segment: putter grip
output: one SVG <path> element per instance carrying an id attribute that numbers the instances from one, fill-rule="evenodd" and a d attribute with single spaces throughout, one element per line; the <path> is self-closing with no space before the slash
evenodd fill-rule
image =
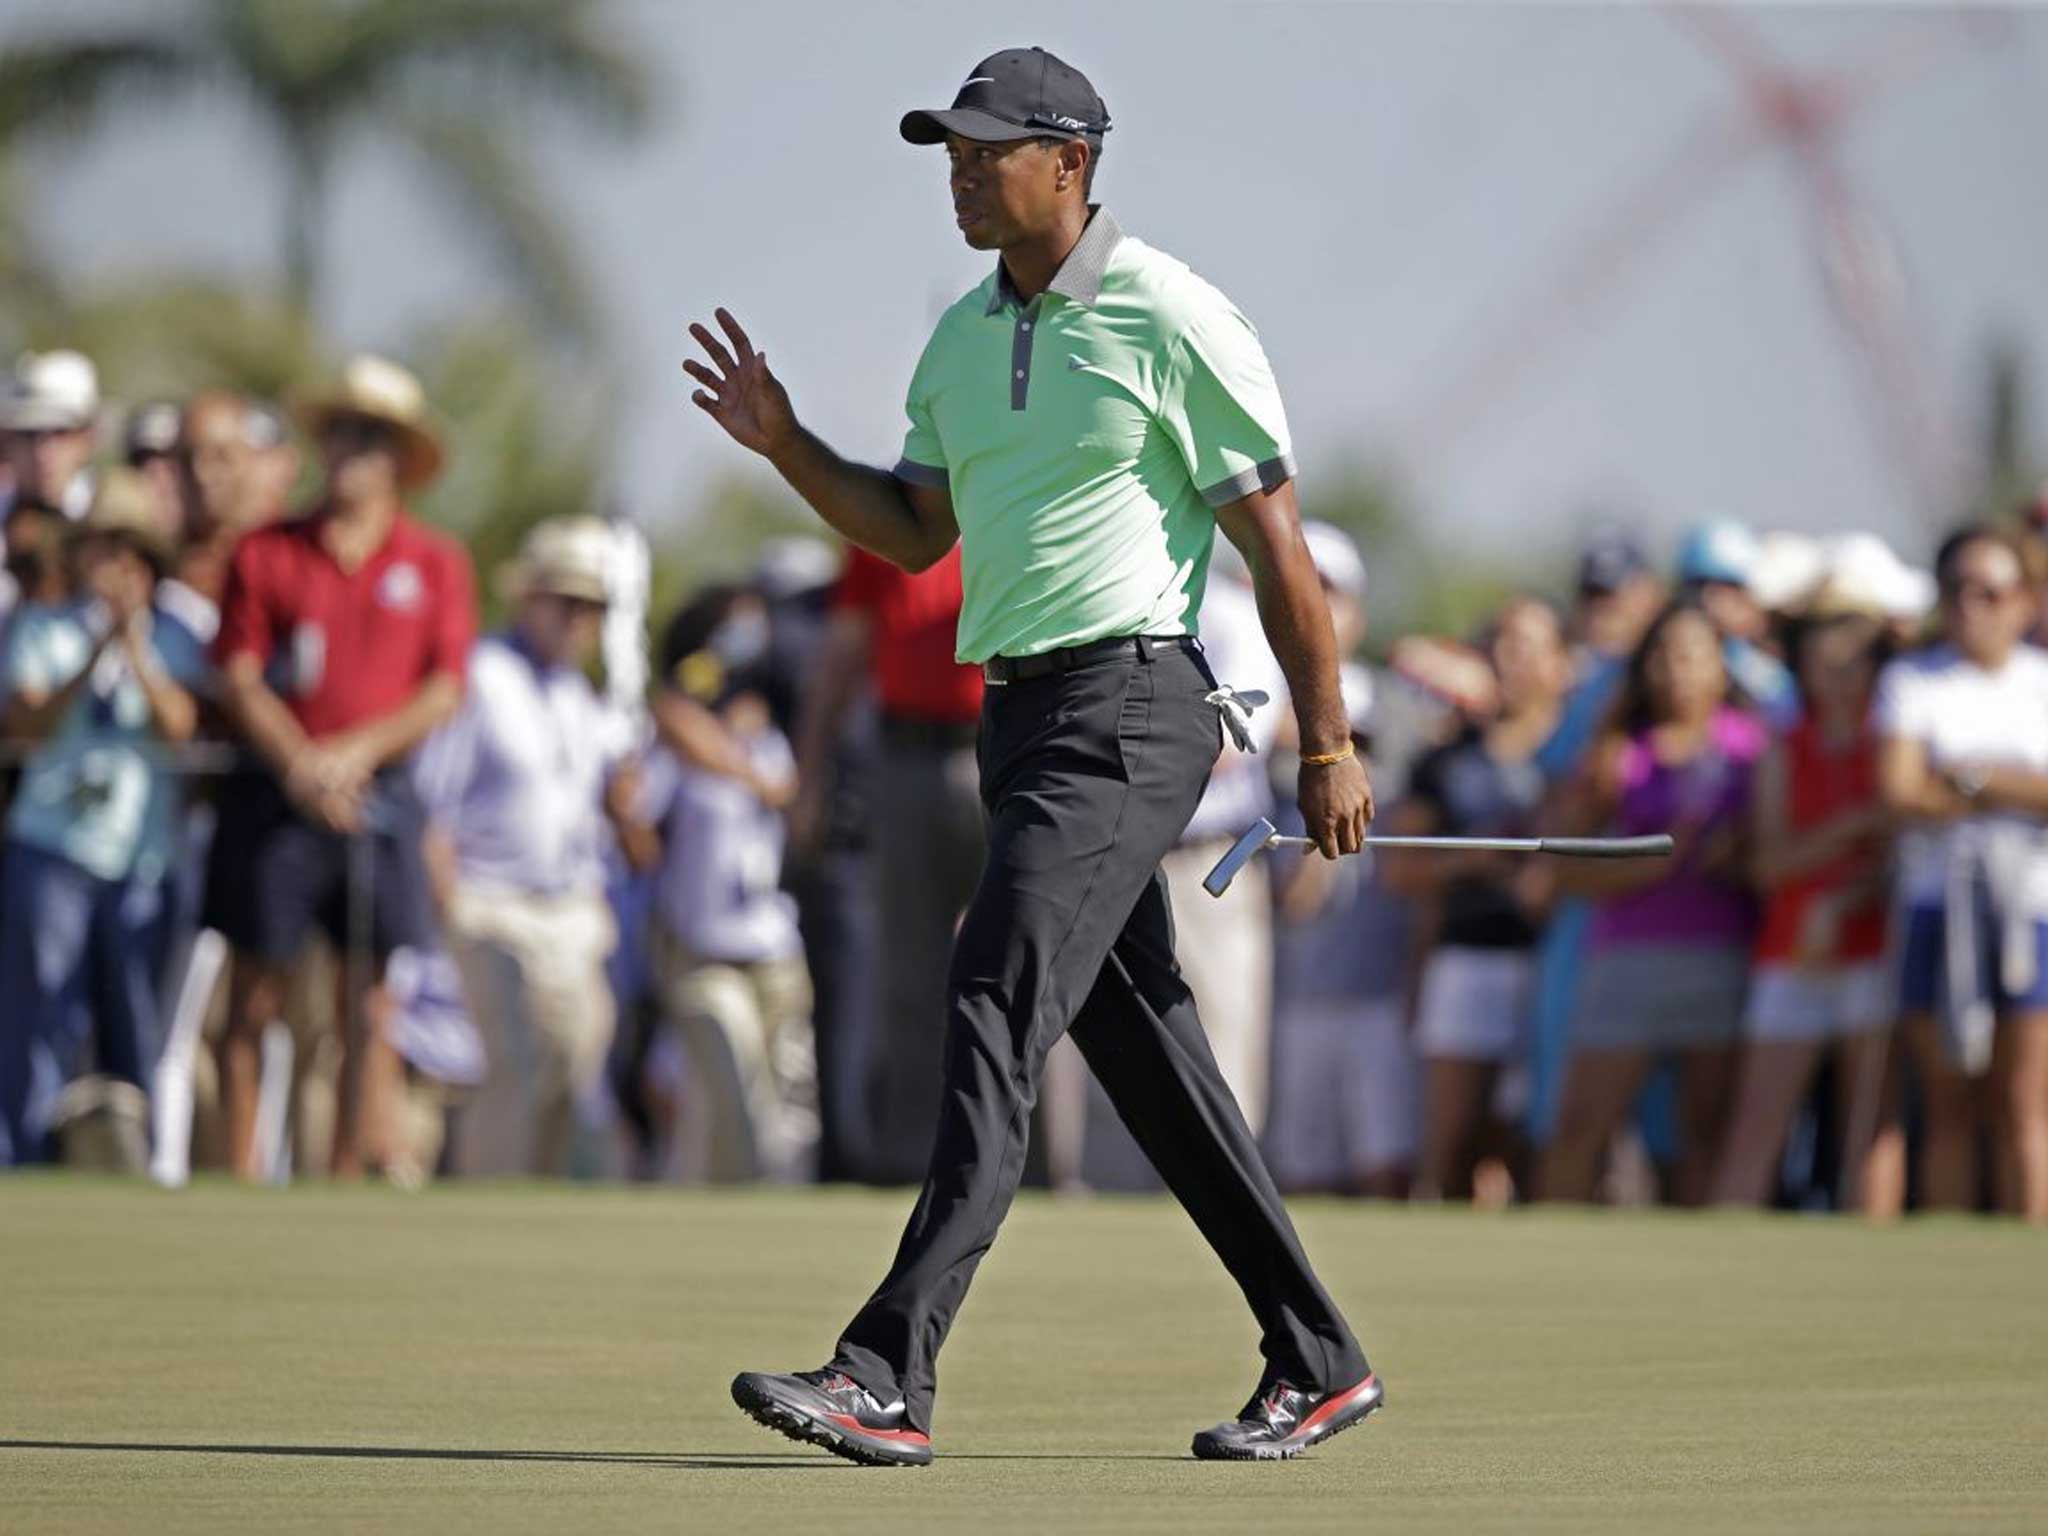
<path id="1" fill-rule="evenodd" d="M 1559 856 L 1608 859 L 1668 856 L 1674 849 L 1673 839 L 1668 833 L 1622 838 L 1547 837 L 1540 840 L 1540 851 Z"/>

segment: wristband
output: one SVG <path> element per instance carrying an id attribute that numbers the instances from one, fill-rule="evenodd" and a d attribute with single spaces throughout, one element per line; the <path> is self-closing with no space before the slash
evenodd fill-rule
<path id="1" fill-rule="evenodd" d="M 1300 759 L 1302 764 L 1308 766 L 1327 766 L 1336 764 L 1351 758 L 1355 755 L 1355 745 L 1348 740 L 1341 749 L 1330 753 L 1314 754 L 1304 754 Z"/>

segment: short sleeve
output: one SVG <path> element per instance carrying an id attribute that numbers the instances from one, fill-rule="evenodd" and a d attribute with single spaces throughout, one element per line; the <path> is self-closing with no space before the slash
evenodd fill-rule
<path id="1" fill-rule="evenodd" d="M 235 657 L 246 654 L 267 665 L 275 648 L 275 636 L 267 604 L 261 588 L 257 541 L 245 538 L 237 545 L 231 557 L 220 607 L 220 620 L 213 647 L 215 663 L 224 667 Z"/>
<path id="2" fill-rule="evenodd" d="M 438 821 L 452 822 L 474 776 L 477 756 L 478 712 L 480 706 L 474 690 L 469 691 L 453 716 L 429 735 L 421 747 L 414 765 L 414 782 L 429 816 Z"/>
<path id="3" fill-rule="evenodd" d="M 207 661 L 205 646 L 182 621 L 159 610 L 153 639 L 154 647 L 167 672 L 176 683 L 194 693 L 206 694 L 211 693 L 214 679 Z"/>
<path id="4" fill-rule="evenodd" d="M 1169 345 L 1161 394 L 1160 421 L 1177 448 L 1197 489 L 1212 508 L 1225 506 L 1259 489 L 1274 490 L 1297 473 L 1283 407 L 1271 367 L 1251 323 L 1219 294 L 1211 294 Z"/>
<path id="5" fill-rule="evenodd" d="M 635 800 L 632 810 L 634 819 L 644 824 L 659 825 L 669 817 L 681 786 L 682 768 L 676 757 L 667 748 L 659 748 L 648 753 L 641 763 Z"/>
<path id="6" fill-rule="evenodd" d="M 906 393 L 905 409 L 908 425 L 901 455 L 892 473 L 899 479 L 914 484 L 943 489 L 950 483 L 947 461 L 930 409 L 930 387 L 931 359 L 939 337 L 935 334 L 914 372 Z"/>
<path id="7" fill-rule="evenodd" d="M 1925 691 L 1917 685 L 1916 669 L 1909 659 L 1891 662 L 1881 674 L 1873 702 L 1873 719 L 1879 735 L 1896 738 L 1925 740 L 1930 734 L 1924 702 Z"/>
<path id="8" fill-rule="evenodd" d="M 4 686 L 0 686 L 0 696 L 25 691 L 34 696 L 48 695 L 70 679 L 57 677 L 56 659 L 46 641 L 49 627 L 44 614 L 31 610 L 17 610 L 12 619 L 0 632 L 5 638 Z"/>
<path id="9" fill-rule="evenodd" d="M 478 630 L 472 571 L 467 552 L 451 541 L 444 543 L 441 550 L 441 578 L 436 611 L 430 670 L 463 679 Z"/>

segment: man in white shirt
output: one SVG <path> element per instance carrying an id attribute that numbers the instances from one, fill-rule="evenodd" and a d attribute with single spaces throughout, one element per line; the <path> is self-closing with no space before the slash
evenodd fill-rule
<path id="1" fill-rule="evenodd" d="M 582 670 L 597 644 L 607 602 L 611 533 L 595 519 L 547 521 L 534 529 L 514 570 L 517 613 L 511 631 L 477 642 L 461 711 L 426 744 L 418 771 L 434 827 L 429 854 L 446 936 L 487 1055 L 486 1075 L 455 1133 L 454 1163 L 463 1174 L 566 1173 L 577 1104 L 599 1078 L 614 1029 L 614 1003 L 603 967 L 618 938 L 602 880 L 603 818 L 625 823 L 635 792 L 626 760 L 632 744 L 625 717 L 600 699 Z"/>

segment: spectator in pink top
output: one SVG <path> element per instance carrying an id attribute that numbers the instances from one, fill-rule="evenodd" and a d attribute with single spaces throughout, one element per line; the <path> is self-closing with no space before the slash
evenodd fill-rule
<path id="1" fill-rule="evenodd" d="M 1672 1193 L 1680 1204 L 1704 1199 L 1731 1088 L 1757 912 L 1745 880 L 1747 811 L 1752 769 L 1768 741 L 1761 722 L 1735 705 L 1716 627 L 1698 603 L 1681 600 L 1657 617 L 1632 658 L 1610 725 L 1591 755 L 1580 811 L 1585 823 L 1625 835 L 1671 832 L 1678 846 L 1672 859 L 1559 870 L 1574 891 L 1597 900 L 1587 967 L 1572 1027 L 1572 1058 L 1540 1185 L 1546 1199 L 1591 1200 L 1606 1149 L 1654 1066 L 1672 1056 L 1678 1061 L 1681 1147 Z"/>

